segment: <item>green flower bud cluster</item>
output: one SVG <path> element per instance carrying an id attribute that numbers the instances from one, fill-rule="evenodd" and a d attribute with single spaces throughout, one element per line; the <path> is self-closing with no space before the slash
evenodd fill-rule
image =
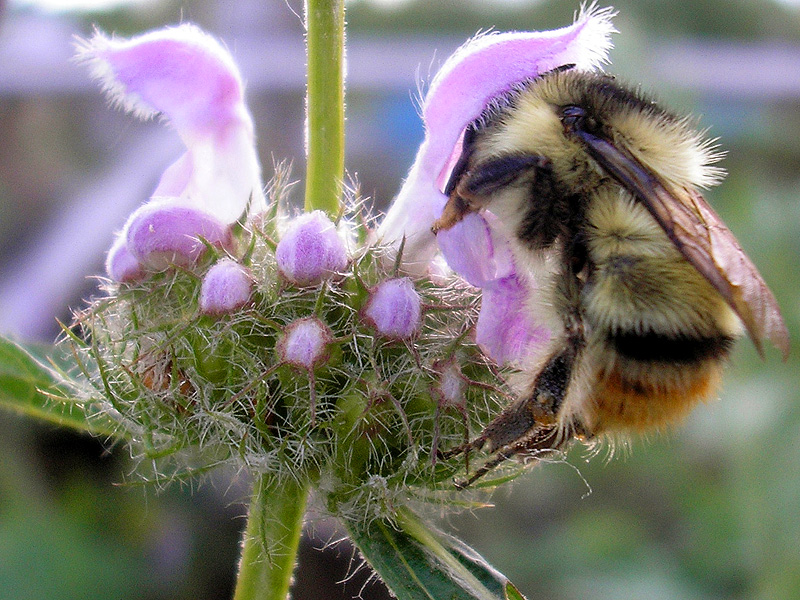
<path id="1" fill-rule="evenodd" d="M 210 243 L 197 261 L 175 264 L 132 281 L 108 284 L 107 296 L 95 300 L 77 319 L 82 335 L 72 335 L 91 389 L 87 398 L 116 420 L 144 459 L 160 459 L 161 472 L 175 474 L 231 462 L 283 482 L 289 478 L 318 487 L 334 515 L 360 517 L 387 513 L 407 498 L 433 499 L 452 488 L 452 478 L 465 466 L 462 457 L 442 461 L 437 452 L 463 443 L 486 425 L 508 400 L 506 384 L 476 346 L 472 330 L 480 307 L 477 292 L 456 278 L 443 282 L 402 277 L 386 249 L 363 242 L 371 237 L 368 225 L 350 226 L 351 251 L 344 253 L 344 239 L 322 213 L 299 216 L 280 235 L 275 202 L 267 212 L 232 227 L 233 243 L 223 249 Z"/>

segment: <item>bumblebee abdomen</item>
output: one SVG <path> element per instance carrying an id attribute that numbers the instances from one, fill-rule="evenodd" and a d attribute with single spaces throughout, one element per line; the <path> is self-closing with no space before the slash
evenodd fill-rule
<path id="1" fill-rule="evenodd" d="M 582 418 L 587 421 L 592 432 L 596 434 L 661 429 L 684 419 L 699 402 L 712 398 L 719 388 L 723 364 L 720 360 L 705 360 L 690 366 L 686 365 L 679 371 L 660 364 L 648 365 L 642 361 L 634 370 L 621 365 L 610 370 L 600 369 L 597 375 L 597 384 L 590 394 L 584 407 Z"/>
<path id="2" fill-rule="evenodd" d="M 598 190 L 591 200 L 586 219 L 587 244 L 590 264 L 581 298 L 586 323 L 595 384 L 587 395 L 581 418 L 593 433 L 660 428 L 681 419 L 699 402 L 712 396 L 716 392 L 724 362 L 741 330 L 739 321 L 723 297 L 680 253 L 645 208 L 619 187 L 609 186 Z"/>

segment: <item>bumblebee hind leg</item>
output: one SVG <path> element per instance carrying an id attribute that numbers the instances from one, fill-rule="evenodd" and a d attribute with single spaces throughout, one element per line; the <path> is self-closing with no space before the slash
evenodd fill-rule
<path id="1" fill-rule="evenodd" d="M 556 279 L 554 295 L 563 318 L 562 338 L 536 375 L 529 390 L 497 416 L 476 439 L 443 454 L 445 458 L 483 448 L 488 443 L 488 452 L 495 454 L 464 482 L 457 483 L 458 488 L 468 486 L 509 458 L 516 456 L 542 457 L 562 448 L 576 435 L 585 435 L 582 424 L 567 422 L 559 414 L 565 401 L 576 366 L 586 345 L 581 298 L 584 278 L 578 275 L 586 268 L 586 251 L 577 239 L 565 249 L 564 268 Z"/>
<path id="2" fill-rule="evenodd" d="M 578 349 L 575 345 L 568 345 L 565 349 L 551 357 L 536 377 L 530 392 L 516 401 L 493 420 L 475 440 L 439 454 L 445 459 L 464 453 L 468 455 L 472 450 L 479 450 L 488 444 L 488 451 L 494 454 L 466 480 L 457 482 L 455 487 L 466 488 L 506 460 L 515 456 L 526 456 L 541 458 L 563 447 L 574 435 L 573 426 L 566 433 L 558 422 L 558 413 L 567 391 Z"/>

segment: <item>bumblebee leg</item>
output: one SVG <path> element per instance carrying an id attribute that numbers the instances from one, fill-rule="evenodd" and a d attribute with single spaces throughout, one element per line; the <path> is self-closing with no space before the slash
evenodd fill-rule
<path id="1" fill-rule="evenodd" d="M 506 154 L 485 161 L 476 166 L 473 170 L 467 171 L 454 188 L 456 193 L 463 198 L 471 200 L 491 198 L 495 194 L 504 188 L 526 177 L 534 177 L 537 171 L 550 168 L 550 160 L 542 156 L 530 154 Z"/>
<path id="2" fill-rule="evenodd" d="M 470 476 L 467 480 L 461 481 L 458 480 L 454 481 L 454 486 L 458 489 L 465 489 L 506 460 L 519 453 L 516 448 L 509 448 L 504 451 L 498 452 L 494 457 L 487 461 Z"/>
<path id="3" fill-rule="evenodd" d="M 444 453 L 448 457 L 481 448 L 488 442 L 490 452 L 497 452 L 464 482 L 456 482 L 456 487 L 463 489 L 508 459 L 516 455 L 548 453 L 561 447 L 570 439 L 570 435 L 563 435 L 557 422 L 557 415 L 566 393 L 577 351 L 571 346 L 564 351 L 552 356 L 536 378 L 531 393 L 524 396 L 505 410 L 487 426 L 480 436 L 471 442 Z"/>
<path id="4" fill-rule="evenodd" d="M 455 447 L 448 450 L 441 450 L 437 448 L 437 456 L 442 459 L 446 460 L 464 453 L 468 453 L 473 450 L 480 450 L 487 440 L 483 435 L 482 435 L 471 441 L 467 441 Z"/>
<path id="5" fill-rule="evenodd" d="M 525 455 L 537 460 L 551 454 L 562 447 L 569 441 L 569 437 L 560 436 L 557 427 L 553 426 L 537 430 L 531 438 L 511 444 L 499 451 L 472 474 L 467 480 L 455 482 L 455 487 L 463 489 L 469 486 L 505 461 L 515 456 Z"/>
<path id="6" fill-rule="evenodd" d="M 508 407 L 488 425 L 476 440 L 455 450 L 454 454 L 482 448 L 488 441 L 489 451 L 498 453 L 483 465 L 465 482 L 460 482 L 460 487 L 466 487 L 509 458 L 516 455 L 549 453 L 563 447 L 582 428 L 580 424 L 571 424 L 565 429 L 559 422 L 559 413 L 572 379 L 574 367 L 585 345 L 585 339 L 580 301 L 581 282 L 570 265 L 558 285 L 559 296 L 564 304 L 564 341 L 558 346 L 562 349 L 550 357 L 536 376 L 529 392 Z"/>
<path id="7" fill-rule="evenodd" d="M 441 230 L 447 230 L 463 219 L 466 214 L 480 210 L 499 191 L 511 185 L 521 185 L 524 180 L 535 180 L 538 173 L 544 171 L 550 174 L 550 160 L 542 156 L 527 154 L 507 154 L 487 160 L 469 169 L 468 164 L 471 153 L 469 146 L 465 145 L 464 152 L 455 166 L 445 190 L 448 200 L 439 219 L 432 226 L 433 233 L 437 233 Z"/>
<path id="8" fill-rule="evenodd" d="M 574 348 L 570 347 L 552 356 L 536 377 L 529 393 L 523 396 L 506 409 L 488 425 L 479 438 L 472 443 L 478 448 L 488 441 L 490 453 L 518 442 L 526 442 L 533 437 L 538 438 L 538 432 L 554 428 L 557 422 L 558 412 L 566 394 L 571 377 L 573 364 L 577 354 Z"/>

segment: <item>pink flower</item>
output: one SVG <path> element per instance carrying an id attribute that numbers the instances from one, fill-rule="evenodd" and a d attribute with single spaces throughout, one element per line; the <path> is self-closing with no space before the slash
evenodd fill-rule
<path id="1" fill-rule="evenodd" d="M 121 235 L 131 254 L 142 262 L 142 252 L 133 247 L 134 225 L 146 213 L 151 219 L 156 209 L 162 209 L 171 215 L 159 221 L 163 224 L 171 220 L 178 226 L 174 233 L 160 228 L 167 238 L 207 236 L 208 228 L 192 229 L 189 222 L 178 224 L 173 206 L 179 206 L 189 221 L 216 229 L 228 227 L 249 210 L 257 212 L 265 208 L 260 169 L 254 143 L 253 122 L 244 102 L 244 90 L 241 76 L 228 51 L 215 39 L 194 26 L 186 24 L 147 33 L 130 39 L 108 37 L 99 32 L 79 43 L 78 58 L 89 65 L 93 76 L 99 79 L 111 102 L 141 118 L 159 115 L 169 122 L 186 146 L 186 153 L 165 171 L 148 204 L 132 214 Z M 151 242 L 157 246 L 165 243 L 179 255 L 184 246 L 155 239 Z M 119 272 L 109 268 L 109 275 L 115 279 Z M 191 263 L 196 257 L 186 256 Z"/>
<path id="2" fill-rule="evenodd" d="M 461 47 L 446 61 L 433 80 L 423 102 L 422 112 L 426 135 L 407 178 L 379 230 L 379 234 L 385 242 L 398 245 L 405 236 L 404 260 L 411 266 L 425 267 L 436 251 L 435 239 L 429 228 L 440 215 L 447 199 L 442 191 L 465 128 L 480 115 L 492 99 L 512 88 L 515 84 L 565 64 L 575 64 L 575 68 L 587 70 L 596 68 L 605 61 L 611 45 L 610 35 L 614 30 L 610 20 L 613 15 L 612 9 L 597 9 L 593 6 L 581 12 L 573 25 L 555 31 L 492 33 L 476 36 Z"/>
<path id="3" fill-rule="evenodd" d="M 403 261 L 406 271 L 421 274 L 427 272 L 438 248 L 451 268 L 471 283 L 485 290 L 478 325 L 478 338 L 485 351 L 500 364 L 522 358 L 527 347 L 543 337 L 531 320 L 527 306 L 533 283 L 530 273 L 518 273 L 509 249 L 509 233 L 497 224 L 491 213 L 469 215 L 453 227 L 434 236 L 430 228 L 440 215 L 447 200 L 443 190 L 460 151 L 465 128 L 481 115 L 491 101 L 526 80 L 565 64 L 574 64 L 576 69 L 593 70 L 605 61 L 613 31 L 611 9 L 597 9 L 594 4 L 580 13 L 572 25 L 555 31 L 495 33 L 480 35 L 467 42 L 450 57 L 435 76 L 423 101 L 422 113 L 426 134 L 407 179 L 377 232 L 383 241 L 398 248 L 404 239 Z"/>
<path id="4" fill-rule="evenodd" d="M 514 271 L 513 257 L 508 240 L 491 228 L 485 217 L 476 213 L 469 213 L 463 219 L 460 225 L 438 233 L 436 237 L 441 251 L 451 269 L 460 275 L 471 284 L 477 287 L 483 287 L 486 283 L 499 277 L 503 277 Z"/>
<path id="5" fill-rule="evenodd" d="M 476 327 L 476 341 L 484 352 L 499 364 L 514 363 L 522 360 L 549 340 L 549 329 L 538 324 L 535 319 L 528 302 L 529 291 L 521 280 L 515 275 L 510 276 L 489 282 L 484 286 L 481 309 Z"/>

